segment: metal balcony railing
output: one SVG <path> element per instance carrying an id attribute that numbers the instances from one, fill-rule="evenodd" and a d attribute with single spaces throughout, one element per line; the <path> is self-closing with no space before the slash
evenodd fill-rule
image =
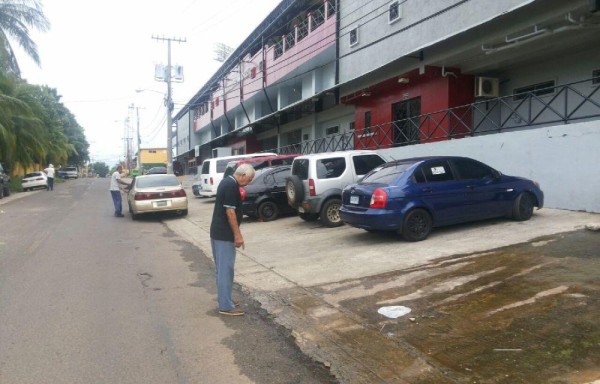
<path id="1" fill-rule="evenodd" d="M 319 7 L 313 11 L 311 12 L 312 22 L 311 27 L 311 31 L 313 31 L 325 22 L 325 4 L 324 4 Z"/>
<path id="2" fill-rule="evenodd" d="M 440 141 L 517 130 L 582 121 L 600 119 L 600 84 L 594 84 L 596 78 L 554 87 L 552 93 L 546 96 L 538 96 L 535 91 L 500 97 L 453 108 L 420 115 L 379 125 L 358 129 L 351 132 L 282 147 L 274 150 L 280 153 L 301 153 L 305 154 L 354 149 L 380 149 Z"/>
<path id="3" fill-rule="evenodd" d="M 298 26 L 298 36 L 297 38 L 298 42 L 305 38 L 309 33 L 308 27 L 309 29 L 309 23 L 308 19 L 304 19 Z"/>

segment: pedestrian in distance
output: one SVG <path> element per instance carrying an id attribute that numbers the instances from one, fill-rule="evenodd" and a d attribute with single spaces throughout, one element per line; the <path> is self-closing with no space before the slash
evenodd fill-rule
<path id="1" fill-rule="evenodd" d="M 48 181 L 47 191 L 53 191 L 54 182 L 55 170 L 53 164 L 50 163 L 48 167 L 43 170 L 44 172 L 47 176 L 47 183 Z"/>
<path id="2" fill-rule="evenodd" d="M 110 191 L 114 205 L 115 210 L 114 215 L 116 217 L 125 217 L 122 213 L 122 202 L 120 185 L 130 186 L 130 184 L 121 179 L 122 166 L 119 165 L 116 170 L 111 176 L 110 187 Z"/>
<path id="3" fill-rule="evenodd" d="M 245 248 L 244 239 L 240 230 L 240 226 L 243 215 L 240 188 L 249 184 L 254 177 L 255 171 L 251 164 L 241 164 L 232 175 L 225 177 L 218 186 L 210 229 L 211 246 L 215 263 L 218 304 L 220 314 L 230 316 L 241 316 L 245 313 L 237 307 L 232 298 L 232 292 L 234 276 L 234 269 L 236 254 L 236 248 Z"/>

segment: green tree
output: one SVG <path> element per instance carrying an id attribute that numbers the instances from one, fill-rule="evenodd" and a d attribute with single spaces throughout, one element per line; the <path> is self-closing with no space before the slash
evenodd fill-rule
<path id="1" fill-rule="evenodd" d="M 43 13 L 40 0 L 0 0 L 0 66 L 4 71 L 13 73 L 20 78 L 20 70 L 16 58 L 14 50 L 9 40 L 15 40 L 26 54 L 39 65 L 40 61 L 37 46 L 30 36 L 30 29 L 33 28 L 45 32 L 49 30 L 50 26 L 49 22 Z"/>

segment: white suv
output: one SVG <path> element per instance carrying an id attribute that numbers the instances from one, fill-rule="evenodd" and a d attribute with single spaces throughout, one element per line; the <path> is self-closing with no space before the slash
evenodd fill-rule
<path id="1" fill-rule="evenodd" d="M 357 182 L 360 178 L 373 169 L 385 163 L 387 161 L 374 151 L 366 150 L 353 150 L 351 151 L 322 153 L 306 155 L 297 157 L 293 160 L 291 174 L 286 181 L 286 192 L 289 205 L 297 210 L 301 218 L 307 221 L 313 221 L 320 218 L 325 226 L 334 227 L 342 225 L 338 212 L 341 205 L 341 196 L 343 188 L 348 185 Z"/>

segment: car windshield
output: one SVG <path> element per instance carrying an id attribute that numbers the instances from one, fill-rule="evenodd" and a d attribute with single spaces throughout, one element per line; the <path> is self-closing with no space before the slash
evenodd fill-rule
<path id="1" fill-rule="evenodd" d="M 385 164 L 382 168 L 376 168 L 370 173 L 366 175 L 360 183 L 361 184 L 374 183 L 391 184 L 393 180 L 397 178 L 401 174 L 405 172 L 408 168 L 414 164 L 413 162 L 407 163 L 397 163 L 394 162 Z"/>
<path id="2" fill-rule="evenodd" d="M 33 177 L 41 176 L 41 172 L 36 172 L 32 173 L 29 173 L 24 176 L 24 178 L 28 178 Z"/>
<path id="3" fill-rule="evenodd" d="M 179 186 L 180 182 L 175 175 L 159 175 L 161 176 L 145 177 L 140 177 L 136 178 L 136 184 L 137 188 L 145 188 L 162 187 L 166 187 Z"/>
<path id="4" fill-rule="evenodd" d="M 77 171 L 77 168 L 73 167 L 67 167 L 66 166 L 65 171 Z"/>

